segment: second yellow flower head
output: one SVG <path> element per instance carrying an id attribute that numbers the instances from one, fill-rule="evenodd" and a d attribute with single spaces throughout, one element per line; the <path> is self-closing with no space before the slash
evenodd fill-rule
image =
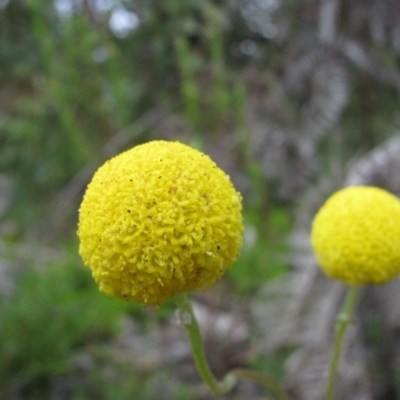
<path id="1" fill-rule="evenodd" d="M 313 222 L 311 240 L 318 263 L 328 276 L 342 281 L 350 285 L 377 284 L 389 281 L 400 273 L 400 200 L 389 192 L 375 187 L 362 186 L 358 187 L 348 187 L 333 194 L 318 212 Z"/>

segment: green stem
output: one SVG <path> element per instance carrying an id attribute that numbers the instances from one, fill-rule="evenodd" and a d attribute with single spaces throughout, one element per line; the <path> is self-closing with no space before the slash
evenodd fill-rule
<path id="1" fill-rule="evenodd" d="M 245 369 L 236 369 L 231 371 L 226 374 L 222 381 L 217 380 L 213 374 L 210 368 L 205 355 L 201 336 L 198 324 L 191 305 L 185 294 L 181 294 L 176 297 L 180 321 L 184 326 L 189 338 L 193 354 L 198 371 L 203 380 L 215 394 L 224 394 L 233 388 L 237 382 L 237 378 L 244 378 L 264 385 L 273 391 L 277 395 L 280 400 L 289 400 L 288 396 L 280 386 L 278 382 L 264 374 L 256 371 Z"/>
<path id="2" fill-rule="evenodd" d="M 343 309 L 343 311 L 338 315 L 336 325 L 336 334 L 333 353 L 330 366 L 327 388 L 326 394 L 328 400 L 335 400 L 335 395 L 334 391 L 337 372 L 338 363 L 339 363 L 342 346 L 346 329 L 351 318 L 351 314 L 353 309 L 356 302 L 358 287 L 354 286 L 350 286 L 348 291 Z"/>
<path id="3" fill-rule="evenodd" d="M 209 366 L 204 352 L 200 330 L 190 302 L 189 302 L 185 293 L 182 293 L 176 297 L 176 302 L 178 307 L 179 317 L 181 322 L 184 326 L 189 338 L 193 354 L 198 371 L 203 380 L 215 394 L 223 394 L 230 390 L 236 384 L 236 379 L 234 378 L 220 382 L 216 379 Z"/>
<path id="4" fill-rule="evenodd" d="M 261 384 L 267 387 L 275 393 L 280 400 L 290 400 L 287 394 L 276 380 L 262 373 L 248 369 L 234 369 L 229 372 L 229 374 L 237 378 L 241 378 L 250 380 Z"/>

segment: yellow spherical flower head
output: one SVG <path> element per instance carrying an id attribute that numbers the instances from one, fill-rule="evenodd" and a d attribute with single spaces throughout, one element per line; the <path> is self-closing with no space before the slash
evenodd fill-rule
<path id="1" fill-rule="evenodd" d="M 311 240 L 318 263 L 328 276 L 342 281 L 350 285 L 375 284 L 387 282 L 400 273 L 400 202 L 398 198 L 386 191 L 375 187 L 361 186 L 345 188 L 333 194 L 318 212 L 313 222 Z"/>
<path id="2" fill-rule="evenodd" d="M 86 191 L 80 210 L 78 233 L 80 240 L 79 252 L 85 264 L 91 268 L 92 273 L 102 292 L 127 300 L 132 299 L 145 304 L 159 305 L 179 293 L 206 288 L 214 284 L 235 261 L 242 245 L 242 197 L 234 188 L 228 176 L 206 155 L 178 142 L 154 141 L 133 148 L 107 161 L 95 174 Z"/>

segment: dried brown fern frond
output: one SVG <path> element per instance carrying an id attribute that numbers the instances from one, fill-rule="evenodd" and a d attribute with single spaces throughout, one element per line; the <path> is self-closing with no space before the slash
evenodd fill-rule
<path id="1" fill-rule="evenodd" d="M 349 170 L 345 183 L 347 185 L 372 185 L 382 187 L 400 196 L 400 174 L 397 172 L 400 171 L 400 133 L 397 133 L 388 139 L 383 143 L 366 154 L 353 162 Z"/>
<path id="2" fill-rule="evenodd" d="M 302 130 L 305 138 L 316 139 L 331 132 L 334 127 L 339 124 L 343 111 L 347 104 L 351 87 L 350 75 L 345 65 L 340 60 L 334 59 L 327 59 L 319 65 L 315 66 L 311 86 L 311 94 L 309 103 L 305 105 L 302 112 L 304 116 Z"/>

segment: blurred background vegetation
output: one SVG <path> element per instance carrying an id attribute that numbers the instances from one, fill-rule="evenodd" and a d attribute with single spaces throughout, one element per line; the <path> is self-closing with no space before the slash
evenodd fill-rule
<path id="1" fill-rule="evenodd" d="M 290 342 L 267 356 L 264 336 L 257 332 L 257 293 L 262 293 L 265 287 L 301 269 L 293 256 L 293 234 L 302 231 L 306 238 L 311 216 L 327 194 L 351 181 L 349 174 L 359 158 L 397 137 L 400 123 L 400 5 L 390 0 L 226 0 L 167 0 L 0 0 L 0 399 L 211 399 L 196 375 L 184 336 L 174 318 L 172 303 L 155 312 L 100 295 L 77 254 L 76 215 L 86 185 L 96 168 L 110 157 L 137 144 L 156 139 L 179 140 L 207 152 L 228 173 L 244 197 L 245 244 L 240 258 L 227 277 L 209 292 L 193 295 L 199 311 L 217 321 L 219 311 L 235 325 L 243 328 L 240 334 L 229 337 L 203 323 L 213 366 L 219 376 L 234 366 L 255 365 L 277 378 L 286 380 L 288 359 L 301 342 Z M 391 368 L 391 378 L 381 371 L 367 399 L 398 399 L 398 366 Z M 226 399 L 259 399 L 263 389 L 243 384 Z M 375 317 L 365 341 L 379 344 L 385 335 Z M 380 171 L 378 184 L 400 194 L 400 184 Z M 290 380 L 294 398 L 315 399 L 306 389 L 296 389 L 296 381 Z M 394 150 L 393 159 L 400 159 L 400 150 Z"/>

